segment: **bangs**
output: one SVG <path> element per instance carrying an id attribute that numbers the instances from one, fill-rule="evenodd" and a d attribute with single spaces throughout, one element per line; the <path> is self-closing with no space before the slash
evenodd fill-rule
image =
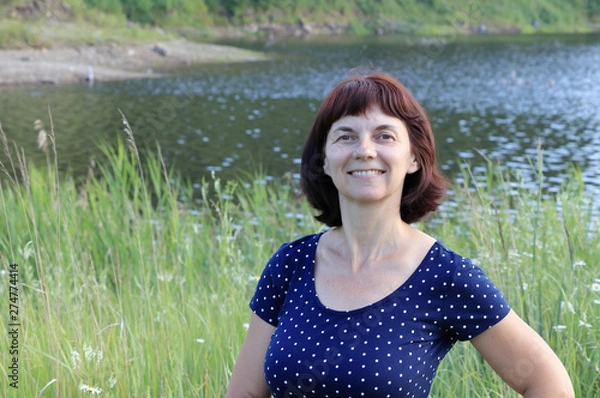
<path id="1" fill-rule="evenodd" d="M 336 120 L 346 116 L 356 116 L 363 115 L 371 108 L 375 106 L 381 107 L 383 112 L 387 113 L 388 109 L 383 109 L 383 99 L 385 96 L 384 91 L 381 86 L 369 80 L 363 79 L 350 81 L 346 84 L 339 87 L 339 89 L 332 93 L 331 104 L 332 105 L 330 118 Z"/>

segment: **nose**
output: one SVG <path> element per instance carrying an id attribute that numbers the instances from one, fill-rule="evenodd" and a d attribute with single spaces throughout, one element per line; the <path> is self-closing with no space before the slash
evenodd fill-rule
<path id="1" fill-rule="evenodd" d="M 355 146 L 354 155 L 356 159 L 368 159 L 376 157 L 377 152 L 375 146 L 370 137 L 364 138 L 359 139 Z"/>

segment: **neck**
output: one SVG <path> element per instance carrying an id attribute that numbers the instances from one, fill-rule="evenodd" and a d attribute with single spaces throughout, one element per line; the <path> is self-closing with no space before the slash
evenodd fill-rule
<path id="1" fill-rule="evenodd" d="M 398 251 L 404 251 L 403 247 L 410 244 L 411 240 L 420 232 L 401 220 L 398 208 L 392 209 L 385 209 L 382 205 L 367 206 L 361 205 L 359 206 L 346 206 L 342 211 L 343 226 L 338 228 L 335 232 L 340 240 L 337 246 L 352 266 L 355 271 L 364 266 Z"/>

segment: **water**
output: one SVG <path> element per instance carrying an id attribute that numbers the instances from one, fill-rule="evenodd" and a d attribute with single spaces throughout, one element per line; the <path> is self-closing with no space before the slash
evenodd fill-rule
<path id="1" fill-rule="evenodd" d="M 459 164 L 468 162 L 477 173 L 485 168 L 487 158 L 507 168 L 520 171 L 526 183 L 536 184 L 535 170 L 530 165 L 537 162 L 538 146 L 543 149 L 546 190 L 556 191 L 573 165 L 581 169 L 586 186 L 594 192 L 600 189 L 600 35 L 568 35 L 564 36 L 484 36 L 448 39 L 428 39 L 389 37 L 376 38 L 279 41 L 267 50 L 275 57 L 272 61 L 223 65 L 208 65 L 179 70 L 165 78 L 68 86 L 40 86 L 0 89 L 0 122 L 8 137 L 22 147 L 31 163 L 45 165 L 45 156 L 36 146 L 35 120 L 40 119 L 48 131 L 51 113 L 56 135 L 59 168 L 77 175 L 85 175 L 91 159 L 99 156 L 97 142 L 115 143 L 117 136 L 124 137 L 121 111 L 131 124 L 138 147 L 153 151 L 157 142 L 168 164 L 193 182 L 199 182 L 212 172 L 226 179 L 259 169 L 274 179 L 288 174 L 297 179 L 302 145 L 320 102 L 331 88 L 353 68 L 384 70 L 399 78 L 424 106 L 432 120 L 442 167 L 451 178 L 459 178 Z M 261 49 L 263 43 L 237 42 L 232 44 Z"/>

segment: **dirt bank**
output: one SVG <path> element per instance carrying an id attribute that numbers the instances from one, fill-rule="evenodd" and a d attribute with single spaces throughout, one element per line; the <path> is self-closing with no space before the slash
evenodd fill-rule
<path id="1" fill-rule="evenodd" d="M 173 68 L 189 65 L 213 62 L 250 62 L 267 58 L 264 54 L 249 51 L 233 47 L 189 42 L 184 40 L 177 40 L 150 44 L 135 44 L 123 46 L 109 45 L 66 48 L 10 50 L 0 50 L 0 86 L 31 84 L 60 84 L 82 82 L 92 79 L 98 81 L 157 77 Z"/>

